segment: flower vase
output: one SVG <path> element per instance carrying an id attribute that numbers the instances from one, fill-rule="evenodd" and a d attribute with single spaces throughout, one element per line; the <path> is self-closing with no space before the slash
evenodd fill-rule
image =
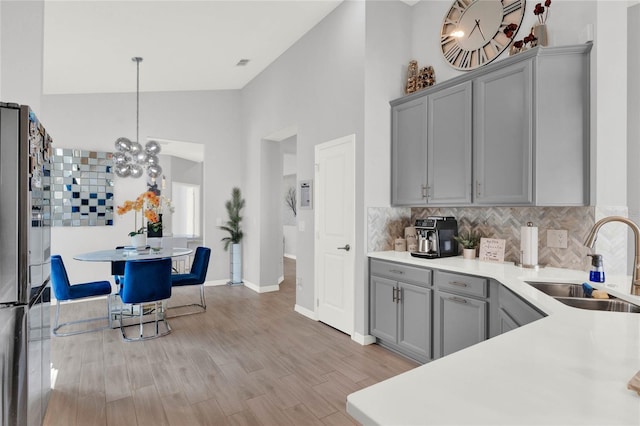
<path id="1" fill-rule="evenodd" d="M 476 257 L 476 248 L 468 249 L 469 248 L 464 248 L 463 251 L 463 258 L 466 259 L 475 259 Z"/>
<path id="2" fill-rule="evenodd" d="M 548 42 L 547 25 L 545 24 L 535 24 L 532 30 L 533 35 L 537 38 L 537 45 L 542 46 L 548 46 Z"/>
<path id="3" fill-rule="evenodd" d="M 131 237 L 131 246 L 137 249 L 146 247 L 146 235 L 144 234 L 136 234 L 132 236 Z"/>
<path id="4" fill-rule="evenodd" d="M 148 222 L 147 225 L 147 236 L 150 237 L 163 237 L 163 233 L 162 214 L 159 214 L 159 220 L 153 224 Z"/>

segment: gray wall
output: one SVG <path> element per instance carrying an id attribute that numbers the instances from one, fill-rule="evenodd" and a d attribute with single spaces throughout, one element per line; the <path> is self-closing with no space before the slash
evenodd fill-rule
<path id="1" fill-rule="evenodd" d="M 242 168 L 243 146 L 240 142 L 239 91 L 140 93 L 140 138 L 144 141 L 147 136 L 205 144 L 204 179 L 206 187 L 203 202 L 203 243 L 212 248 L 212 253 L 208 276 L 208 280 L 221 280 L 228 277 L 228 255 L 223 250 L 220 240 L 225 234 L 216 227 L 216 218 L 226 219 L 225 201 L 230 197 L 232 186 L 242 186 Z M 135 93 L 120 94 L 50 95 L 42 97 L 43 121 L 54 138 L 54 146 L 61 147 L 112 151 L 117 137 L 124 136 L 135 138 Z M 114 227 L 68 228 L 52 228 L 52 250 L 69 260 L 70 274 L 77 280 L 95 280 L 95 268 L 99 267 L 108 277 L 108 266 L 83 263 L 71 261 L 73 254 L 113 247 L 127 243 L 127 234 L 133 227 L 133 218 L 130 213 L 124 216 L 115 216 Z M 146 188 L 146 179 L 116 178 L 114 190 L 115 204 L 120 204 L 125 200 L 134 198 Z M 87 229 L 91 232 L 92 238 L 86 238 Z"/>
<path id="2" fill-rule="evenodd" d="M 640 117 L 640 82 L 637 78 L 640 74 L 640 51 L 638 47 L 640 43 L 640 35 L 637 30 L 640 26 L 640 5 L 636 5 L 628 9 L 627 54 L 628 65 L 627 84 L 627 111 L 628 117 Z M 629 218 L 640 224 L 640 191 L 638 187 L 640 180 L 640 145 L 640 120 L 630 118 L 627 122 L 627 194 L 629 213 Z M 632 253 L 635 248 L 633 244 L 633 238 L 629 238 L 628 252 Z M 628 274 L 631 274 L 633 266 L 633 257 L 629 256 Z"/>
<path id="3" fill-rule="evenodd" d="M 1 59 L 0 64 L 0 90 L 2 102 L 13 102 L 30 106 L 39 118 L 43 121 L 43 112 L 41 108 L 43 51 L 43 37 L 44 1 L 0 1 L 0 28 L 2 35 L 0 42 Z"/>
<path id="4" fill-rule="evenodd" d="M 323 20 L 242 90 L 242 107 L 245 126 L 244 140 L 247 146 L 245 165 L 245 187 L 248 200 L 260 200 L 262 168 L 268 165 L 261 160 L 265 145 L 262 139 L 276 131 L 293 126 L 297 127 L 298 180 L 314 179 L 314 145 L 346 135 L 356 133 L 356 154 L 360 161 L 356 171 L 357 194 L 363 193 L 363 148 L 364 85 L 363 78 L 364 52 L 364 2 L 345 2 Z M 258 285 L 270 285 L 271 273 L 260 266 L 279 264 L 283 252 L 272 249 L 279 242 L 271 240 L 260 240 L 261 227 L 274 222 L 269 216 L 277 213 L 263 210 L 259 204 L 247 205 L 247 240 L 245 246 L 245 264 L 244 275 L 247 280 Z M 297 274 L 302 282 L 296 293 L 296 304 L 313 311 L 314 301 L 314 210 L 305 210 L 298 213 L 298 224 L 304 223 L 305 231 L 298 232 Z M 357 215 L 362 218 L 364 202 L 361 195 L 359 195 Z M 364 263 L 364 249 L 360 248 L 356 261 L 360 265 Z M 359 271 L 356 281 L 361 287 L 364 280 L 363 272 Z M 356 233 L 360 241 L 364 240 L 363 228 Z"/>

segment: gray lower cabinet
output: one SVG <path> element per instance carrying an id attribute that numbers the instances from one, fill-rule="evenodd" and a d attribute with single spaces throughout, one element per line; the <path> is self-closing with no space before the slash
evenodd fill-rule
<path id="1" fill-rule="evenodd" d="M 505 287 L 500 284 L 498 292 L 498 303 L 499 333 L 504 333 L 547 316 L 535 308 Z"/>
<path id="2" fill-rule="evenodd" d="M 482 277 L 429 269 L 386 261 L 371 259 L 369 280 L 370 288 L 370 313 L 369 324 L 370 334 L 376 337 L 379 344 L 420 362 L 425 362 L 439 358 L 547 316 L 495 280 Z"/>
<path id="3" fill-rule="evenodd" d="M 432 357 L 431 343 L 432 339 L 431 325 L 432 308 L 431 270 L 405 266 L 392 263 L 371 260 L 370 289 L 370 334 L 378 338 L 379 343 L 418 361 L 427 363 Z M 396 274 L 407 280 L 411 280 L 415 283 L 403 282 L 393 278 Z"/>
<path id="4" fill-rule="evenodd" d="M 436 270 L 434 274 L 435 293 L 434 310 L 434 358 L 439 358 L 485 340 L 488 338 L 488 315 L 489 305 L 488 301 L 489 293 L 487 278 L 453 273 Z"/>

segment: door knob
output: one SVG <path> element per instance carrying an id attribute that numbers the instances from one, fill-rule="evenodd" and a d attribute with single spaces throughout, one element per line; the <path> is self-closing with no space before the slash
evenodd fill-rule
<path id="1" fill-rule="evenodd" d="M 344 250 L 348 252 L 350 250 L 350 246 L 351 245 L 347 244 L 343 247 L 339 247 L 336 249 L 343 250 Z"/>

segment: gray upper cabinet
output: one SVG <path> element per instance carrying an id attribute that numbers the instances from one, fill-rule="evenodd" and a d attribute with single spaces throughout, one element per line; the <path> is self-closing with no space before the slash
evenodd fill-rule
<path id="1" fill-rule="evenodd" d="M 528 205 L 533 203 L 532 157 L 532 94 L 533 90 L 532 71 L 532 62 L 526 61 L 502 68 L 494 72 L 480 76 L 475 81 L 474 94 L 475 203 L 485 205 Z"/>
<path id="2" fill-rule="evenodd" d="M 527 205 L 552 206 L 589 205 L 590 63 L 589 54 L 592 44 L 531 49 L 446 81 L 423 91 L 392 101 L 392 172 L 391 205 L 417 206 L 428 205 Z"/>
<path id="3" fill-rule="evenodd" d="M 392 205 L 454 205 L 469 204 L 471 200 L 471 106 L 472 85 L 470 81 L 451 87 L 432 91 L 427 95 L 392 106 Z"/>
<path id="4" fill-rule="evenodd" d="M 392 107 L 392 129 L 391 158 L 392 162 L 391 173 L 391 192 L 393 205 L 420 205 L 426 203 L 426 189 L 427 173 L 426 164 L 427 158 L 426 129 L 427 103 L 425 98 L 421 97 L 405 103 Z"/>
<path id="5" fill-rule="evenodd" d="M 553 50 L 548 54 L 540 55 L 535 59 L 534 102 L 535 172 L 534 198 L 536 205 L 547 206 L 589 205 L 590 201 L 589 177 L 590 131 L 590 61 L 589 54 L 591 44 L 576 46 L 569 46 Z"/>
<path id="6" fill-rule="evenodd" d="M 471 200 L 471 161 L 472 149 L 471 138 L 472 112 L 471 108 L 472 90 L 471 81 L 428 94 L 427 147 L 427 205 L 448 205 L 469 204 Z"/>

